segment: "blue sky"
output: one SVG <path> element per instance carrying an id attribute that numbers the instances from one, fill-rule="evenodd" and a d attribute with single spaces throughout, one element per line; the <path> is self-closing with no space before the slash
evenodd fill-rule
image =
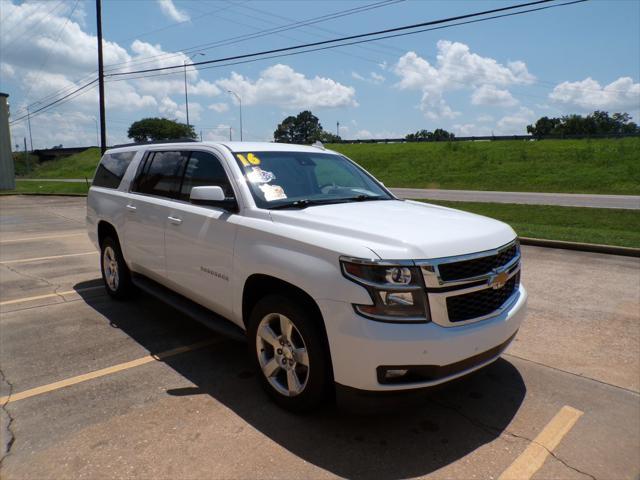
<path id="1" fill-rule="evenodd" d="M 285 116 L 310 108 L 327 130 L 334 131 L 339 120 L 343 138 L 398 137 L 419 129 L 445 128 L 459 135 L 507 134 L 524 133 L 525 125 L 544 115 L 557 116 L 568 113 L 586 113 L 594 110 L 627 111 L 637 119 L 640 115 L 640 1 L 593 0 L 579 4 L 328 51 L 188 72 L 190 121 L 206 140 L 228 138 L 230 126 L 238 138 L 238 106 L 226 90 L 234 90 L 243 98 L 244 140 L 270 140 L 275 127 Z M 244 37 L 274 27 L 371 4 L 376 2 L 235 0 L 201 1 L 157 0 L 103 0 L 103 24 L 106 70 L 117 71 L 181 64 L 189 47 L 234 38 L 234 44 L 190 50 L 205 53 L 196 60 L 206 60 L 409 24 L 504 6 L 514 2 L 406 0 L 339 18 L 253 39 Z M 95 9 L 93 0 L 54 0 L 27 2 L 0 0 L 0 90 L 9 93 L 13 118 L 18 118 L 26 106 L 64 89 L 72 90 L 75 81 L 91 79 L 96 69 Z M 150 115 L 185 120 L 183 72 L 172 75 L 112 82 L 106 84 L 108 143 L 127 142 L 126 131 L 131 122 Z M 32 118 L 34 147 L 96 144 L 97 89 L 92 88 L 83 95 Z M 26 122 L 11 125 L 14 146 L 26 135 Z"/>

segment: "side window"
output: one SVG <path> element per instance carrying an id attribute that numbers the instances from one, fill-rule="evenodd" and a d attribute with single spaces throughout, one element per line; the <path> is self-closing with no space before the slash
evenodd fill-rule
<path id="1" fill-rule="evenodd" d="M 171 151 L 167 152 L 156 152 L 149 155 L 141 172 L 136 182 L 135 191 L 139 193 L 167 197 L 174 197 L 180 185 L 180 179 L 185 162 L 188 157 L 188 152 Z"/>
<path id="2" fill-rule="evenodd" d="M 227 197 L 233 197 L 233 191 L 225 171 L 218 158 L 211 154 L 205 152 L 193 151 L 190 156 L 186 168 L 179 196 L 179 199 L 188 201 L 193 187 L 200 186 L 220 186 Z"/>
<path id="3" fill-rule="evenodd" d="M 93 186 L 117 189 L 125 173 L 135 154 L 135 152 L 125 152 L 105 154 L 102 158 L 96 172 L 93 182 Z"/>

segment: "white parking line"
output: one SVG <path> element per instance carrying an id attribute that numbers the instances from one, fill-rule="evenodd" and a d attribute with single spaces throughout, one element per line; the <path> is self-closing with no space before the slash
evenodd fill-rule
<path id="1" fill-rule="evenodd" d="M 516 459 L 500 476 L 497 480 L 529 480 L 540 469 L 549 455 L 558 445 L 563 438 L 571 429 L 584 412 L 569 406 L 563 406 L 559 412 L 552 419 L 521 454 Z"/>
<path id="2" fill-rule="evenodd" d="M 93 287 L 89 287 L 81 289 L 75 290 L 64 291 L 55 293 L 39 295 L 37 296 L 25 297 L 17 299 L 9 300 L 0 302 L 0 306 L 2 306 L 20 303 L 43 299 L 55 297 L 61 297 L 72 294 L 77 293 L 79 294 L 84 292 L 105 288 L 102 286 L 97 286 Z"/>
<path id="3" fill-rule="evenodd" d="M 30 241 L 45 240 L 57 238 L 65 238 L 77 236 L 86 236 L 86 231 L 81 233 L 67 234 L 52 235 L 44 236 L 40 236 L 21 238 L 6 240 L 0 240 L 0 244 L 4 244 L 25 242 Z"/>
<path id="4" fill-rule="evenodd" d="M 100 252 L 94 251 L 90 252 L 87 252 L 71 254 L 60 255 L 54 256 L 40 257 L 24 259 L 19 259 L 3 261 L 0 261 L 0 263 L 5 265 L 10 264 L 25 263 L 39 261 L 56 259 L 61 258 L 65 258 L 79 256 L 92 255 L 96 255 Z"/>
<path id="5" fill-rule="evenodd" d="M 10 395 L 0 397 L 0 404 L 5 405 L 17 401 L 39 395 L 97 378 L 116 373 L 155 361 L 159 361 L 180 354 L 196 350 L 219 342 L 220 338 L 212 338 L 189 345 L 179 347 L 156 354 L 152 354 L 127 362 L 73 377 L 49 384 L 27 390 Z"/>

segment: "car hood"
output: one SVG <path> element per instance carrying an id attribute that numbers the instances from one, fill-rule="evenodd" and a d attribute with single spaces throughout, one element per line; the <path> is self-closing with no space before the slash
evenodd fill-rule
<path id="1" fill-rule="evenodd" d="M 317 242 L 329 249 L 332 236 L 345 237 L 371 250 L 382 259 L 430 259 L 479 252 L 501 246 L 513 240 L 517 234 L 507 224 L 485 217 L 449 208 L 412 201 L 388 200 L 358 202 L 313 206 L 298 210 L 271 210 L 271 217 L 274 222 L 318 232 Z M 322 232 L 333 234 L 323 239 Z M 336 245 L 344 245 L 343 238 Z"/>

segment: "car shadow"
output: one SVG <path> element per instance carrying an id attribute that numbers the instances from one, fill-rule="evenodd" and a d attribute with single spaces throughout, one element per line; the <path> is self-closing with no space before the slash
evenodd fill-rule
<path id="1" fill-rule="evenodd" d="M 285 411 L 270 402 L 260 387 L 248 360 L 245 344 L 221 338 L 214 345 L 190 353 L 164 358 L 164 362 L 192 383 L 193 387 L 179 388 L 167 387 L 166 394 L 174 396 L 209 395 L 229 408 L 254 428 L 302 459 L 336 475 L 350 478 L 395 479 L 424 475 L 449 465 L 497 438 L 513 419 L 524 399 L 526 387 L 517 369 L 503 358 L 481 370 L 433 391 L 417 405 L 410 408 L 400 405 L 374 415 L 359 415 L 342 411 L 333 405 L 307 415 L 295 415 Z M 113 328 L 119 328 L 152 354 L 217 336 L 210 331 L 155 299 L 142 294 L 127 302 L 113 301 L 106 296 L 82 291 L 90 281 L 74 286 L 86 303 L 107 320 Z"/>

